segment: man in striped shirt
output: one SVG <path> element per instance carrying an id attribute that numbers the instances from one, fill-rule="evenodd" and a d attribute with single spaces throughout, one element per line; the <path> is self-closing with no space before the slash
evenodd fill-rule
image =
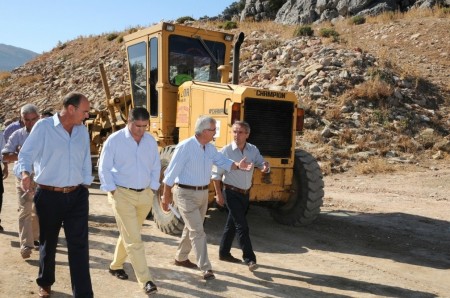
<path id="1" fill-rule="evenodd" d="M 211 142 L 216 132 L 216 120 L 210 117 L 202 116 L 197 119 L 195 127 L 195 135 L 179 143 L 176 148 L 173 156 L 164 174 L 163 209 L 167 211 L 172 201 L 172 192 L 185 225 L 175 257 L 175 265 L 191 268 L 200 268 L 205 280 L 215 279 L 207 253 L 207 246 L 206 235 L 203 228 L 203 224 L 208 206 L 208 188 L 211 177 L 211 172 L 213 164 L 228 171 L 235 170 L 249 170 L 253 167 L 253 163 L 247 163 L 245 157 L 237 163 L 218 152 Z M 188 256 L 193 247 L 195 252 L 197 265 L 190 262 Z"/>

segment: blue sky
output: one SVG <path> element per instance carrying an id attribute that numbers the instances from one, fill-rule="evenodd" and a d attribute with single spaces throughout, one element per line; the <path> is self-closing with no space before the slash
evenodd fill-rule
<path id="1" fill-rule="evenodd" d="M 154 0 L 75 0 L 71 1 L 65 0 L 5 0 L 0 2 L 0 43 L 14 46 L 40 53 L 50 51 L 60 42 L 65 42 L 81 36 L 97 35 L 117 31 L 122 31 L 129 28 L 139 26 L 148 26 L 163 20 L 173 20 L 183 16 L 189 16 L 197 19 L 204 16 L 218 16 L 226 8 L 238 0 L 164 0 L 160 1 Z"/>

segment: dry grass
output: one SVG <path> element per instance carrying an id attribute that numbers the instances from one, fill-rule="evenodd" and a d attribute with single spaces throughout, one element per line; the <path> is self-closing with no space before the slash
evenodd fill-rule
<path id="1" fill-rule="evenodd" d="M 381 106 L 385 106 L 387 98 L 392 95 L 394 90 L 392 86 L 383 80 L 376 76 L 373 80 L 366 81 L 361 84 L 355 86 L 355 88 L 349 92 L 351 98 L 357 99 L 359 98 L 378 103 Z"/>
<path id="2" fill-rule="evenodd" d="M 2 90 L 10 85 L 10 84 L 11 83 L 6 81 L 11 77 L 11 73 L 9 72 L 2 72 L 4 71 L 0 72 L 0 91 L 2 91 Z"/>
<path id="3" fill-rule="evenodd" d="M 0 73 L 0 81 L 5 80 L 11 77 L 11 73 L 10 72 L 2 71 Z"/>
<path id="4" fill-rule="evenodd" d="M 37 81 L 42 80 L 42 76 L 40 75 L 31 75 L 29 76 L 21 77 L 17 79 L 17 84 L 20 86 L 25 86 L 29 84 L 31 84 Z"/>
<path id="5" fill-rule="evenodd" d="M 354 168 L 355 172 L 359 174 L 365 174 L 384 173 L 388 173 L 395 172 L 396 170 L 395 166 L 394 166 L 383 159 L 375 157 L 371 157 L 367 161 L 356 164 Z"/>

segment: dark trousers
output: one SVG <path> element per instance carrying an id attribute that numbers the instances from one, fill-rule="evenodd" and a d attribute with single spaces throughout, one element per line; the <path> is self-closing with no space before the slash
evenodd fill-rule
<path id="1" fill-rule="evenodd" d="M 67 194 L 42 189 L 38 188 L 34 198 L 37 213 L 39 218 L 40 230 L 40 248 L 39 271 L 37 280 L 37 284 L 41 286 L 51 286 L 55 281 L 55 262 L 56 250 L 59 234 L 62 224 L 64 229 L 67 243 L 69 267 L 71 279 L 72 289 L 74 297 L 93 297 L 92 287 L 89 268 L 88 218 L 89 210 L 89 193 L 86 187 L 81 186 L 72 192 Z"/>
<path id="2" fill-rule="evenodd" d="M 256 257 L 253 251 L 249 235 L 249 227 L 246 219 L 246 215 L 249 205 L 249 196 L 232 190 L 226 189 L 225 192 L 225 199 L 229 213 L 223 233 L 220 245 L 219 252 L 220 256 L 226 256 L 230 254 L 233 240 L 237 232 L 237 238 L 240 246 L 243 252 L 243 259 L 247 264 L 250 260 L 256 262 Z"/>

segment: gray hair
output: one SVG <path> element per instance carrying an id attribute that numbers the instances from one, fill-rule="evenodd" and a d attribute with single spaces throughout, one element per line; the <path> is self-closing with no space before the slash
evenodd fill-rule
<path id="1" fill-rule="evenodd" d="M 238 125 L 244 128 L 247 133 L 250 133 L 250 127 L 248 123 L 244 121 L 240 121 L 238 120 L 234 122 L 233 125 L 234 127 L 234 125 Z"/>
<path id="2" fill-rule="evenodd" d="M 216 124 L 216 120 L 214 118 L 207 116 L 200 116 L 197 120 L 195 126 L 195 135 L 199 135 L 206 129 L 210 129 L 210 125 L 212 124 Z"/>
<path id="3" fill-rule="evenodd" d="M 21 115 L 29 114 L 32 113 L 39 114 L 37 106 L 33 104 L 27 104 L 23 106 L 22 105 L 21 112 L 20 110 Z"/>

